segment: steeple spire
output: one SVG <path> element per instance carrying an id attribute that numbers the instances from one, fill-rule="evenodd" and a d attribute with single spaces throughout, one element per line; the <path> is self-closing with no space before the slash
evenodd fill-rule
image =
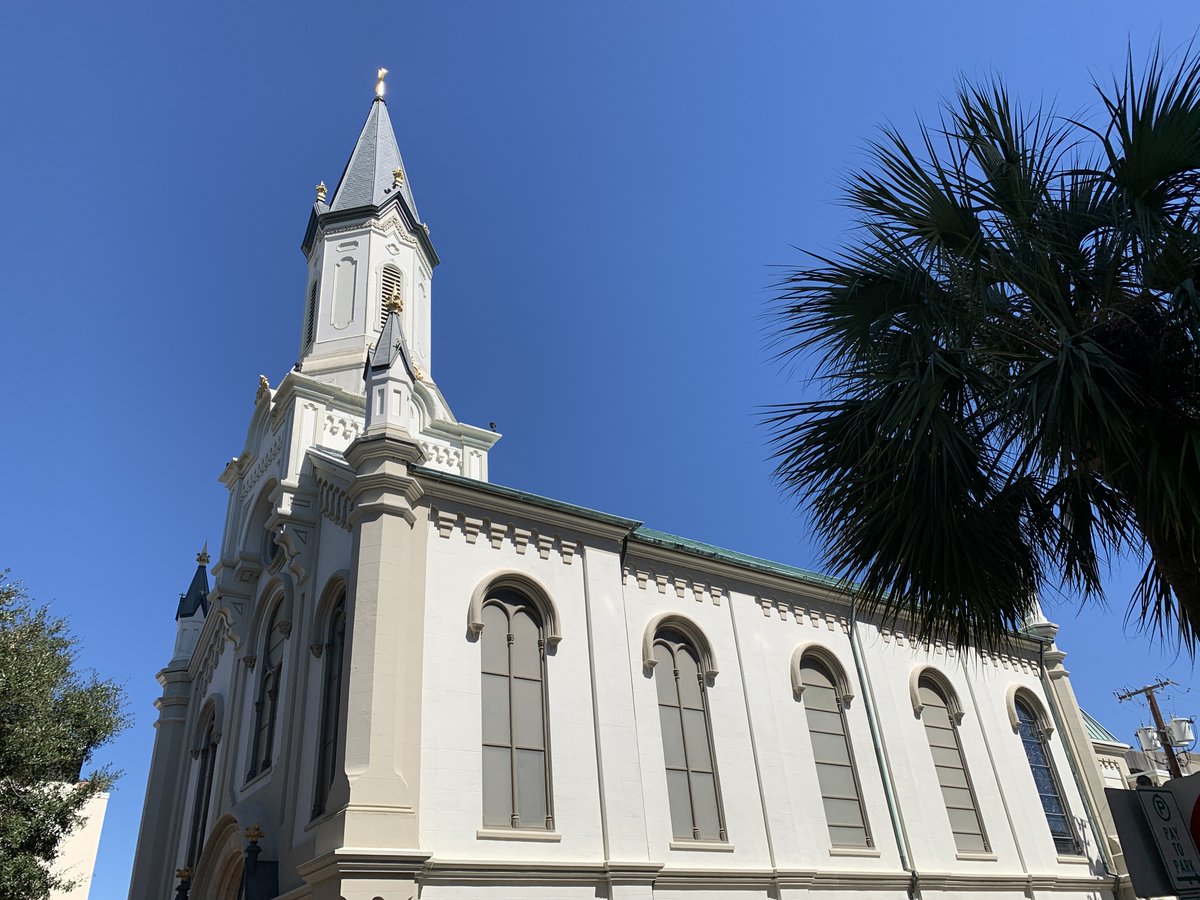
<path id="1" fill-rule="evenodd" d="M 175 619 L 190 618 L 199 611 L 206 617 L 209 607 L 208 603 L 209 585 L 208 576 L 206 567 L 210 560 L 207 550 L 207 541 L 196 558 L 197 569 L 186 592 L 181 594 Z"/>
<path id="2" fill-rule="evenodd" d="M 395 196 L 397 190 L 415 223 L 420 221 L 408 180 L 404 175 L 404 165 L 383 95 L 385 70 L 381 68 L 375 95 L 370 112 L 333 196 L 330 209 L 335 212 L 366 207 L 380 207 Z"/>

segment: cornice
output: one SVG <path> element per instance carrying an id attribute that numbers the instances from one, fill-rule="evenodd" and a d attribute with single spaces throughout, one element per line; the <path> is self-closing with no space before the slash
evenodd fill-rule
<path id="1" fill-rule="evenodd" d="M 640 522 L 590 510 L 553 500 L 424 467 L 415 467 L 413 473 L 423 486 L 425 495 L 434 500 L 450 501 L 482 511 L 546 524 L 568 529 L 620 543 Z"/>

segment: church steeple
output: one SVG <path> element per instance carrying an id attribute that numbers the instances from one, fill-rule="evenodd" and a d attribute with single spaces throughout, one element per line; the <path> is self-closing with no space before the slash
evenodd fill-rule
<path id="1" fill-rule="evenodd" d="M 366 207 L 380 208 L 398 192 L 415 222 L 420 220 L 385 101 L 382 96 L 377 96 L 335 191 L 329 208 L 335 212 Z"/>
<path id="2" fill-rule="evenodd" d="M 439 263 L 426 226 L 420 219 L 383 93 L 385 71 L 381 69 L 372 106 L 328 205 L 325 201 L 328 192 L 320 184 L 301 248 L 310 262 L 301 332 L 300 363 L 303 371 L 352 393 L 362 394 L 361 366 L 364 352 L 376 342 L 388 317 L 383 304 L 394 298 L 401 304 L 400 322 L 415 364 L 431 381 L 431 271 Z"/>

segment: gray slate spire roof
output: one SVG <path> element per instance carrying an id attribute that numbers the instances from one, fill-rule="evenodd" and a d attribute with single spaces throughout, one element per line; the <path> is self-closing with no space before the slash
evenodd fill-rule
<path id="1" fill-rule="evenodd" d="M 209 561 L 207 550 L 207 544 L 197 557 L 197 569 L 186 592 L 181 594 L 175 619 L 192 617 L 199 609 L 206 617 L 209 610 L 208 598 L 209 586 L 206 566 Z"/>
<path id="2" fill-rule="evenodd" d="M 385 102 L 381 96 L 373 101 L 370 112 L 334 194 L 330 209 L 335 212 L 362 207 L 379 207 L 395 196 L 394 171 L 398 168 L 404 172 L 403 181 L 398 189 L 415 221 L 420 220 Z"/>

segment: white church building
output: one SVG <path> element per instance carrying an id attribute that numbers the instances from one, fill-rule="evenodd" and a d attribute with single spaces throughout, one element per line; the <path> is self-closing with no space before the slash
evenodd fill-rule
<path id="1" fill-rule="evenodd" d="M 1050 622 L 1033 622 L 1000 653 L 921 642 L 855 614 L 852 598 L 828 577 L 652 530 L 639 522 L 489 483 L 488 454 L 499 434 L 457 421 L 437 385 L 431 331 L 432 277 L 439 260 L 416 206 L 380 85 L 358 141 L 331 197 L 321 184 L 305 231 L 306 291 L 297 304 L 300 362 L 273 388 L 262 378 L 244 447 L 220 477 L 230 494 L 223 538 L 211 561 L 205 552 L 177 611 L 178 640 L 163 670 L 154 748 L 130 891 L 130 900 L 595 900 L 798 900 L 802 898 L 1106 898 L 1127 895 L 1095 759 Z"/>

